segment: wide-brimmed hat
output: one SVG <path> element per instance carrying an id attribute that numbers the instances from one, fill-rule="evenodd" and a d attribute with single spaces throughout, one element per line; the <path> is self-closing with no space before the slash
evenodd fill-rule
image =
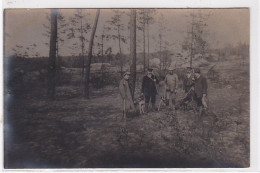
<path id="1" fill-rule="evenodd" d="M 200 73 L 200 69 L 199 68 L 195 68 L 194 71 L 194 73 Z"/>
<path id="2" fill-rule="evenodd" d="M 132 74 L 129 72 L 125 72 L 123 75 L 123 76 Z"/>
<path id="3" fill-rule="evenodd" d="M 152 73 L 153 71 L 153 69 L 151 68 L 149 68 L 147 69 L 148 73 Z"/>
<path id="4" fill-rule="evenodd" d="M 176 69 L 174 67 L 170 67 L 169 66 L 168 71 L 172 71 Z"/>
<path id="5" fill-rule="evenodd" d="M 186 67 L 186 71 L 189 72 L 193 71 L 192 70 L 192 68 L 190 67 Z"/>

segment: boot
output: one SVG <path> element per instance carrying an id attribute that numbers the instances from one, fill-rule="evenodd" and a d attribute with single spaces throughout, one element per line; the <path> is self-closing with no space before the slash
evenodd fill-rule
<path id="1" fill-rule="evenodd" d="M 201 106 L 199 111 L 200 113 L 200 117 L 203 117 L 205 112 L 205 109 Z"/>
<path id="2" fill-rule="evenodd" d="M 201 119 L 203 112 L 202 106 L 200 106 L 199 109 L 199 117 L 198 115 L 199 119 Z"/>
<path id="3" fill-rule="evenodd" d="M 152 110 L 155 111 L 156 111 L 156 109 L 155 104 L 152 104 Z"/>
<path id="4" fill-rule="evenodd" d="M 167 99 L 166 102 L 166 106 L 169 106 L 169 99 Z"/>
<path id="5" fill-rule="evenodd" d="M 174 98 L 172 101 L 172 109 L 175 110 L 176 110 L 176 106 L 175 105 L 176 103 Z"/>
<path id="6" fill-rule="evenodd" d="M 148 113 L 148 105 L 150 104 L 146 103 L 145 104 L 145 113 Z"/>

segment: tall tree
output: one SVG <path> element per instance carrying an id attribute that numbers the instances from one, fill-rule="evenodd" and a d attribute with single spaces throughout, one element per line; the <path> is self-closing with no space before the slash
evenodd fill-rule
<path id="1" fill-rule="evenodd" d="M 67 27 L 66 21 L 64 17 L 61 12 L 62 11 L 57 11 L 58 15 L 57 13 L 57 38 L 56 42 L 57 46 L 56 51 L 57 63 L 56 65 L 59 69 L 61 66 L 61 61 L 62 61 L 60 56 L 59 54 L 59 50 L 60 46 L 64 44 L 63 34 L 67 33 L 66 32 L 66 25 Z"/>
<path id="2" fill-rule="evenodd" d="M 126 38 L 121 34 L 122 30 L 124 30 L 124 25 L 122 21 L 122 17 L 125 12 L 123 11 L 117 10 L 113 10 L 114 12 L 114 16 L 113 16 L 111 21 L 108 21 L 108 22 L 112 27 L 113 30 L 117 32 L 117 34 L 111 36 L 113 40 L 114 39 L 117 39 L 118 41 L 119 54 L 120 60 L 120 67 L 121 77 L 123 74 L 123 59 L 122 55 L 121 42 L 125 43 L 126 42 Z"/>
<path id="3" fill-rule="evenodd" d="M 97 52 L 98 57 L 99 57 L 101 57 L 101 65 L 102 63 L 101 70 L 101 85 L 103 89 L 104 79 L 104 67 L 103 65 L 105 61 L 104 52 L 105 51 L 104 48 L 104 42 L 106 39 L 107 41 L 109 36 L 104 34 L 109 30 L 110 30 L 110 28 L 105 26 L 106 25 L 103 25 L 103 29 L 102 33 L 100 37 L 96 37 L 100 39 L 99 40 L 97 43 L 98 49 L 98 54 Z M 99 59 L 99 63 L 100 62 L 100 58 Z M 107 54 L 106 51 L 105 54 Z"/>
<path id="4" fill-rule="evenodd" d="M 89 91 L 90 75 L 90 71 L 92 55 L 92 49 L 94 41 L 94 38 L 97 26 L 100 13 L 100 9 L 97 9 L 96 15 L 94 23 L 92 30 L 92 31 L 89 43 L 88 58 L 86 64 L 86 76 L 85 83 L 84 94 L 85 98 L 89 99 Z"/>
<path id="5" fill-rule="evenodd" d="M 170 43 L 167 41 L 162 42 L 164 43 L 163 49 L 164 49 L 162 52 L 163 67 L 164 72 L 166 72 L 167 68 L 171 65 L 171 59 L 169 57 L 170 53 L 169 49 Z"/>
<path id="6" fill-rule="evenodd" d="M 48 83 L 47 94 L 50 99 L 55 99 L 55 79 L 56 68 L 55 64 L 56 58 L 56 50 L 57 32 L 57 10 L 55 9 L 51 9 L 51 21 L 50 19 L 51 24 L 50 43 L 49 56 L 48 73 Z"/>
<path id="7" fill-rule="evenodd" d="M 61 57 L 59 55 L 60 46 L 64 43 L 63 35 L 66 33 L 67 27 L 65 26 L 67 26 L 65 18 L 62 14 L 60 10 L 58 11 L 57 9 L 57 32 L 56 49 L 56 66 L 59 67 L 61 66 Z M 51 35 L 50 30 L 50 21 L 51 19 L 48 13 L 46 13 L 46 19 L 48 22 L 48 24 L 43 24 L 44 29 L 45 27 L 45 33 L 44 31 L 43 36 L 45 36 L 49 39 Z M 43 43 L 47 46 L 49 46 L 49 43 Z"/>
<path id="8" fill-rule="evenodd" d="M 194 57 L 193 48 L 194 33 L 194 16 L 195 18 L 194 14 L 191 14 L 192 19 L 191 28 L 191 33 L 190 31 L 191 36 L 190 49 L 190 67 L 192 67 L 192 61 Z"/>
<path id="9" fill-rule="evenodd" d="M 105 52 L 104 47 L 105 46 L 104 42 L 109 40 L 110 36 L 105 34 L 108 32 L 106 31 L 108 31 L 112 28 L 108 27 L 106 27 L 103 23 L 103 28 L 102 32 L 100 36 L 94 36 L 99 40 L 94 41 L 98 44 L 94 44 L 94 47 L 97 46 L 97 55 L 99 58 L 98 62 L 102 61 L 100 62 L 103 64 L 105 60 L 103 59 L 105 58 L 104 55 Z M 101 56 L 101 60 L 100 58 Z M 94 49 L 95 51 L 95 48 Z"/>
<path id="10" fill-rule="evenodd" d="M 89 13 L 85 14 L 83 13 L 82 9 L 78 9 L 75 14 L 74 17 L 70 18 L 70 24 L 71 24 L 70 28 L 69 28 L 71 32 L 67 35 L 68 37 L 68 39 L 72 39 L 76 38 L 78 40 L 76 40 L 77 42 L 73 44 L 72 50 L 81 50 L 81 52 L 79 52 L 79 56 L 81 57 L 81 69 L 82 67 L 81 73 L 82 77 L 84 77 L 85 63 L 85 45 L 88 41 L 87 39 L 87 35 L 89 32 L 91 28 L 89 22 L 88 24 L 88 20 L 86 18 L 90 15 Z M 78 43 L 79 41 L 79 45 Z"/>
<path id="11" fill-rule="evenodd" d="M 143 73 L 145 73 L 146 65 L 146 49 L 145 51 L 146 47 L 146 31 L 145 33 L 146 29 L 146 10 L 144 9 L 140 9 L 139 11 L 137 20 L 139 25 L 137 26 L 138 30 L 141 30 L 143 35 Z"/>
<path id="12" fill-rule="evenodd" d="M 162 50 L 164 40 L 167 27 L 166 29 L 166 22 L 163 14 L 161 14 L 158 19 L 159 35 L 159 51 L 160 67 L 160 71 L 165 68 L 165 62 Z"/>
<path id="13" fill-rule="evenodd" d="M 150 9 L 149 10 L 152 10 L 152 13 L 149 11 L 148 16 L 148 20 L 150 20 L 150 24 L 152 24 L 155 22 L 157 25 L 158 31 L 158 35 L 153 34 L 151 37 L 152 40 L 157 43 L 158 51 L 158 53 L 156 53 L 157 58 L 158 56 L 159 62 L 159 69 L 160 73 L 163 72 L 165 73 L 166 69 L 167 68 L 168 68 L 170 61 L 171 63 L 170 55 L 170 51 L 168 50 L 169 46 L 171 46 L 174 44 L 170 44 L 167 40 L 167 34 L 165 33 L 172 31 L 166 26 L 167 24 L 167 22 L 163 14 L 161 13 L 159 13 L 158 18 L 153 17 L 154 14 L 157 14 L 157 11 Z M 150 19 L 149 15 L 150 15 L 152 14 L 152 16 Z M 149 48 L 149 45 L 148 46 Z M 150 64 L 149 65 L 150 67 Z"/>
<path id="14" fill-rule="evenodd" d="M 156 14 L 156 10 L 154 9 L 145 9 L 146 12 L 145 13 L 146 26 L 147 32 L 147 51 L 148 67 L 149 69 L 150 63 L 150 61 L 149 63 L 150 59 L 150 25 L 154 23 L 154 15 Z"/>
<path id="15" fill-rule="evenodd" d="M 205 52 L 208 45 L 204 38 L 206 35 L 207 19 L 209 18 L 210 14 L 211 13 L 207 14 L 206 13 L 202 14 L 203 13 L 199 10 L 196 12 L 192 11 L 188 17 L 191 19 L 190 24 L 190 30 L 186 33 L 188 33 L 188 36 L 184 43 L 184 47 L 187 48 L 189 47 L 190 53 L 190 67 L 192 67 L 194 56 L 197 54 L 201 55 L 201 57 L 204 57 Z"/>
<path id="16" fill-rule="evenodd" d="M 131 85 L 131 92 L 133 99 L 134 97 L 135 88 L 136 76 L 136 10 L 134 9 L 131 10 L 130 25 L 130 56 L 132 60 L 132 63 L 130 68 L 131 76 L 130 87 Z"/>

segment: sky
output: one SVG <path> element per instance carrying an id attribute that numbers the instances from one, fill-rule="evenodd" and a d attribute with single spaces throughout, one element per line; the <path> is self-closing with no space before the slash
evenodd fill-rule
<path id="1" fill-rule="evenodd" d="M 183 42 L 187 37 L 187 32 L 191 30 L 190 20 L 191 21 L 190 13 L 198 14 L 199 12 L 203 16 L 208 16 L 203 20 L 207 25 L 203 36 L 210 48 L 222 48 L 228 45 L 235 45 L 239 42 L 245 43 L 249 43 L 250 35 L 250 16 L 249 9 L 155 9 L 156 13 L 153 17 L 154 21 L 150 24 L 149 29 L 150 47 L 149 45 L 150 52 L 154 52 L 159 51 L 159 22 L 161 22 L 166 29 L 161 40 L 169 42 L 168 49 L 173 52 L 177 52 L 181 51 L 181 46 Z M 5 31 L 5 56 L 13 55 L 15 51 L 22 54 L 27 52 L 29 56 L 34 56 L 37 54 L 40 56 L 48 56 L 49 52 L 49 47 L 45 44 L 49 42 L 49 37 L 43 35 L 49 31 L 49 28 L 46 28 L 42 25 L 50 26 L 50 22 L 47 18 L 50 14 L 50 9 L 10 9 L 5 11 L 5 23 L 4 27 Z M 60 37 L 65 41 L 59 45 L 59 52 L 60 56 L 66 56 L 77 55 L 82 52 L 80 48 L 75 46 L 80 44 L 79 38 L 69 39 L 67 35 L 72 32 L 69 28 L 73 27 L 75 28 L 80 26 L 78 25 L 72 25 L 69 21 L 75 14 L 78 11 L 74 9 L 59 9 L 58 11 L 63 15 L 67 26 L 64 28 L 65 34 L 60 33 Z M 108 20 L 109 22 L 114 14 L 112 9 L 101 9 L 95 40 L 94 53 L 95 55 L 97 53 L 99 48 L 97 43 L 100 42 L 102 33 L 108 34 L 116 34 L 116 31 L 104 31 L 103 28 L 109 26 Z M 130 9 L 120 9 L 126 13 L 122 15 L 121 23 L 125 28 L 121 31 L 121 35 L 125 36 L 126 40 L 126 44 L 122 42 L 122 53 L 127 54 L 129 53 L 129 38 L 130 32 L 128 28 L 128 23 L 130 19 L 129 15 Z M 81 9 L 84 16 L 82 23 L 84 27 L 87 23 L 93 27 L 96 9 Z M 104 50 L 110 47 L 112 48 L 112 53 L 116 53 L 119 51 L 118 46 L 118 41 L 109 39 L 104 41 Z M 143 46 L 142 32 L 137 29 L 137 52 L 142 52 Z M 84 33 L 84 37 L 89 40 L 90 36 L 90 29 L 88 33 Z M 87 51 L 88 45 L 86 41 L 85 46 L 85 54 Z M 81 21 L 77 20 L 78 24 Z M 163 16 L 164 20 L 160 17 Z"/>

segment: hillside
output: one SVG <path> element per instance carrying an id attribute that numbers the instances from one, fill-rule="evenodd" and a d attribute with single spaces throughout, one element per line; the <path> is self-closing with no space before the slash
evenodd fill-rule
<path id="1" fill-rule="evenodd" d="M 209 88 L 208 92 L 209 104 L 208 114 L 198 121 L 193 111 L 186 111 L 180 110 L 172 112 L 164 108 L 159 112 L 150 112 L 144 115 L 132 114 L 127 117 L 126 122 L 122 118 L 122 101 L 118 92 L 118 79 L 116 83 L 100 89 L 91 88 L 91 100 L 85 100 L 82 95 L 82 86 L 74 82 L 67 82 L 57 87 L 57 98 L 54 102 L 47 99 L 44 87 L 28 87 L 19 97 L 10 92 L 8 96 L 14 96 L 11 102 L 5 102 L 5 132 L 10 135 L 5 135 L 6 147 L 5 153 L 6 159 L 5 168 L 54 168 L 119 167 L 135 168 L 142 167 L 152 168 L 198 167 L 220 168 L 233 167 L 248 167 L 250 146 L 249 136 L 249 75 L 248 60 L 242 67 L 238 57 L 236 62 L 234 60 L 212 63 L 203 70 L 203 75 L 208 77 Z M 72 73 L 71 79 L 76 80 L 81 78 L 79 73 Z M 183 91 L 179 87 L 177 102 L 183 95 Z M 142 77 L 138 76 L 138 88 Z M 208 73 L 208 69 L 215 72 L 213 77 L 213 72 Z M 24 85 L 29 84 L 28 81 L 24 81 Z"/>

